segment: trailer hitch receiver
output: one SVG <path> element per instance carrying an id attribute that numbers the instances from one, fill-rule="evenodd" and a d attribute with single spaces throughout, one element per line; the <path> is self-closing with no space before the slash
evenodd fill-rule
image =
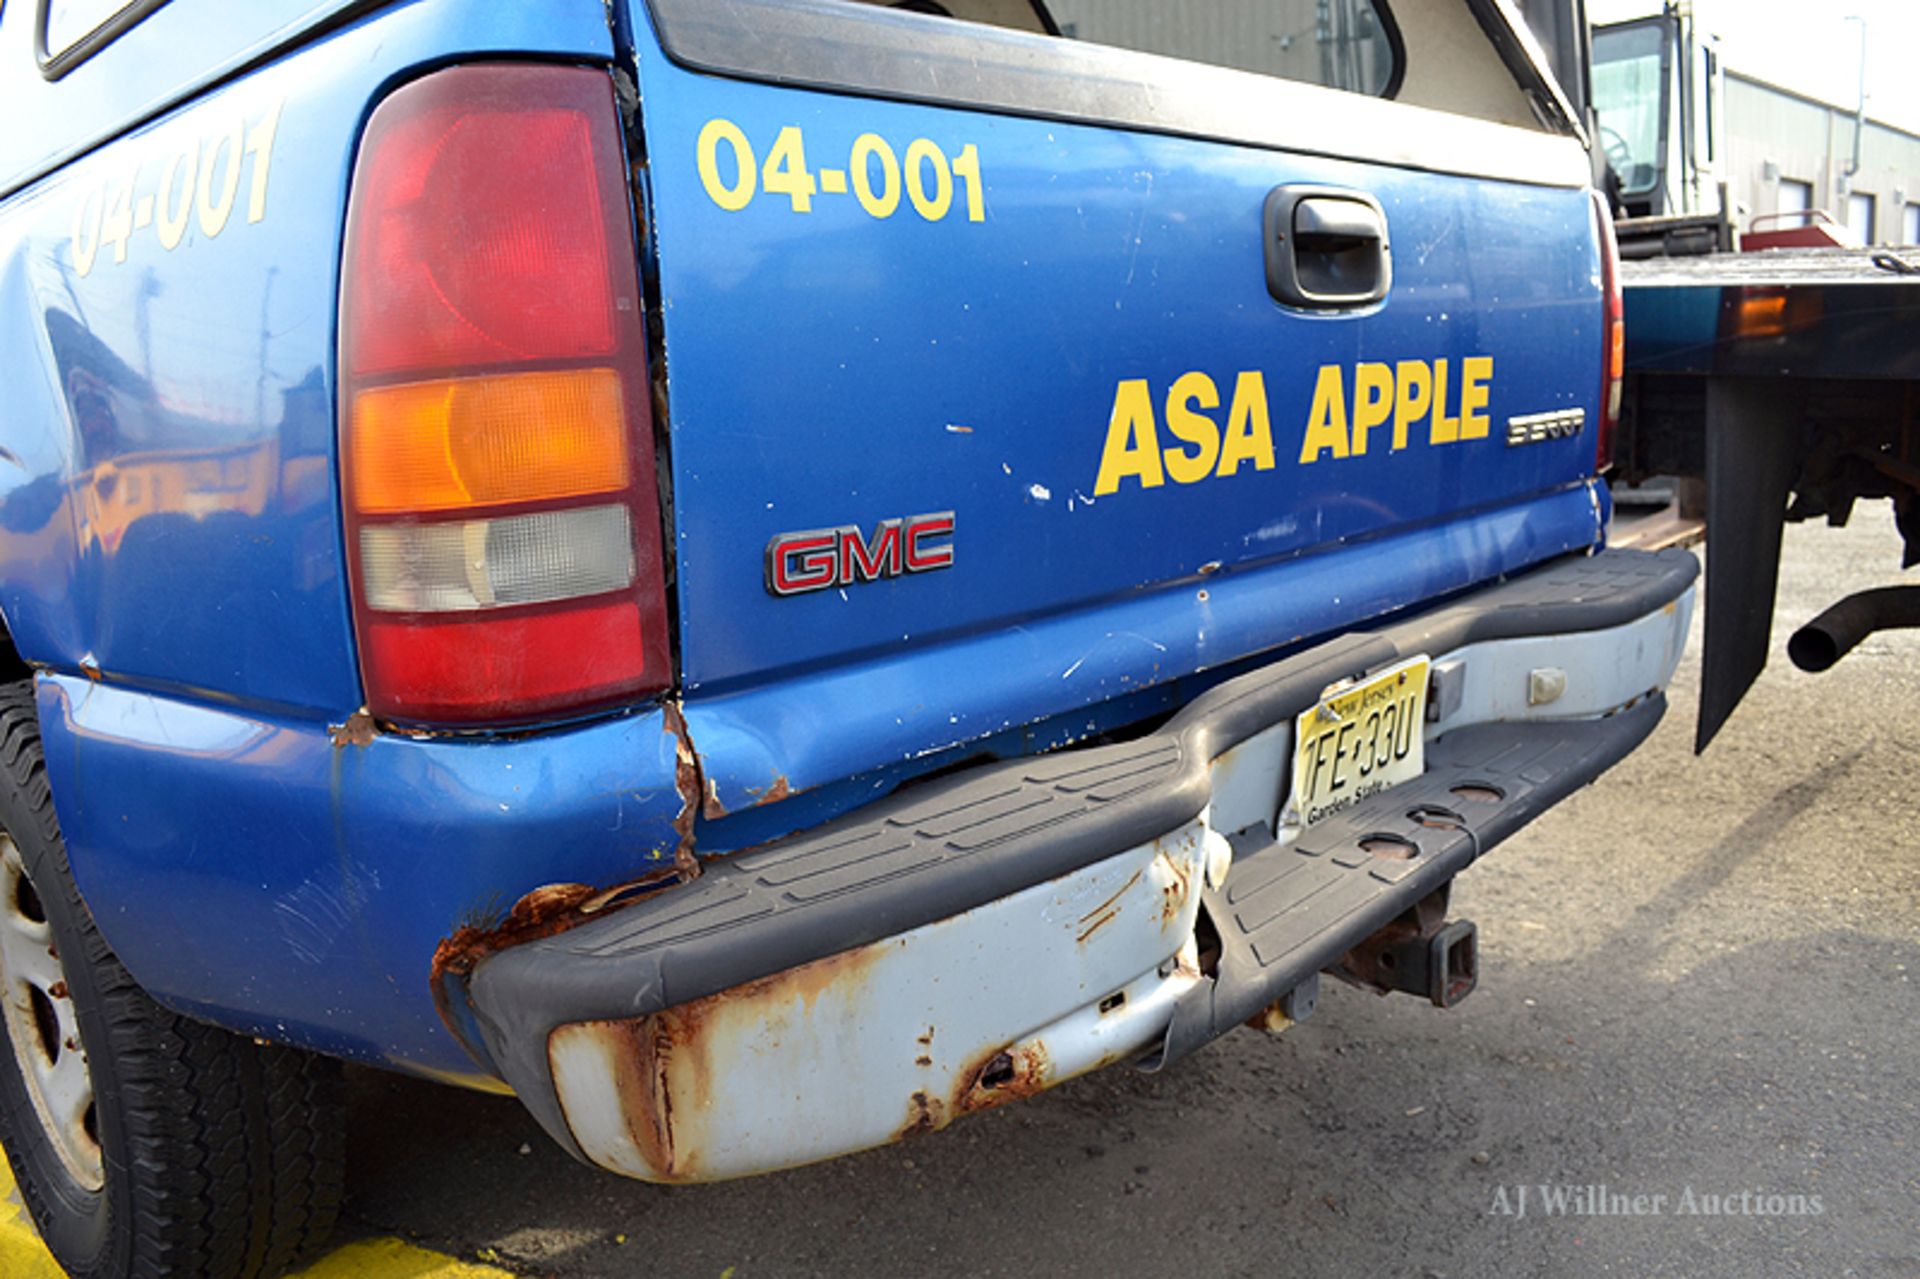
<path id="1" fill-rule="evenodd" d="M 1330 972 L 1343 980 L 1384 994 L 1398 991 L 1425 998 L 1436 1007 L 1453 1008 L 1473 992 L 1477 984 L 1477 927 L 1469 920 L 1444 921 L 1449 891 L 1445 887 L 1431 894 L 1349 952 Z"/>

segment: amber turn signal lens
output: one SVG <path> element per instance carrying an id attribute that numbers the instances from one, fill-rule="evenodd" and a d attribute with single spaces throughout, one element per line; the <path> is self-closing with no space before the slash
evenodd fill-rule
<path id="1" fill-rule="evenodd" d="M 620 379 L 612 369 L 586 369 L 517 373 L 400 384 L 360 391 L 352 402 L 353 495 L 356 508 L 364 514 L 435 512 L 477 506 L 571 498 L 623 490 L 628 484 L 628 437 Z"/>
<path id="2" fill-rule="evenodd" d="M 1783 335 L 1788 331 L 1788 298 L 1785 290 L 1748 290 L 1739 299 L 1735 330 L 1742 338 L 1775 337 Z"/>

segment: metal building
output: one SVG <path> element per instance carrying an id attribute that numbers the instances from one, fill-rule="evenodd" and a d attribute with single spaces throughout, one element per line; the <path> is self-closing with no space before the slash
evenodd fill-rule
<path id="1" fill-rule="evenodd" d="M 1920 245 L 1920 136 L 1870 119 L 1860 133 L 1860 170 L 1849 179 L 1846 173 L 1854 155 L 1855 110 L 1833 105 L 1730 70 L 1725 78 L 1726 178 L 1743 228 L 1757 215 L 1824 207 L 1868 244 Z"/>

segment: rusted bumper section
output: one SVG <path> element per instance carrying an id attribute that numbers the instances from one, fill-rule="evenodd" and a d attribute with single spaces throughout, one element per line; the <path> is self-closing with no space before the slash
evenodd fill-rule
<path id="1" fill-rule="evenodd" d="M 1091 867 L 919 929 L 643 1017 L 564 1024 L 549 1037 L 548 1060 L 567 1130 L 592 1164 L 655 1182 L 714 1180 L 810 1162 L 943 1127 L 960 1115 L 1022 1097 L 1106 1064 L 1142 1054 L 1165 1032 L 1175 1002 L 1199 980 L 1191 945 L 1207 836 L 1199 823 Z"/>
<path id="2" fill-rule="evenodd" d="M 1697 565 L 1687 553 L 1612 552 L 1566 561 L 1369 632 L 1344 636 L 1214 687 L 1154 734 L 1133 741 L 993 764 L 911 789 L 818 828 L 707 865 L 695 881 L 653 886 L 556 930 L 531 919 L 525 936 L 441 973 L 448 1018 L 564 1148 L 599 1166 L 654 1182 L 704 1181 L 768 1171 L 882 1144 L 1122 1059 L 1170 1060 L 1221 1034 L 1318 972 L 1572 789 L 1594 778 L 1651 730 L 1685 638 Z M 1384 669 L 1416 652 L 1432 656 L 1437 680 L 1427 727 L 1427 773 L 1302 836 L 1279 820 L 1292 769 L 1292 722 L 1333 684 Z M 1554 672 L 1552 702 L 1530 701 L 1542 667 Z"/>

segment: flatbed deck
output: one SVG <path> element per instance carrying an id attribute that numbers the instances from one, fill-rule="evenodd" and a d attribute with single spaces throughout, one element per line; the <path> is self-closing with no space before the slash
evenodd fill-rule
<path id="1" fill-rule="evenodd" d="M 1920 249 L 1844 248 L 1728 253 L 1622 262 L 1629 373 L 1701 375 L 1775 379 L 1853 380 L 1861 383 L 1920 380 Z"/>
<path id="2" fill-rule="evenodd" d="M 1628 289 L 1666 288 L 1891 285 L 1920 286 L 1920 247 L 1899 249 L 1877 248 L 1781 249 L 1752 253 L 1722 253 L 1625 261 L 1621 264 L 1623 286 Z"/>

